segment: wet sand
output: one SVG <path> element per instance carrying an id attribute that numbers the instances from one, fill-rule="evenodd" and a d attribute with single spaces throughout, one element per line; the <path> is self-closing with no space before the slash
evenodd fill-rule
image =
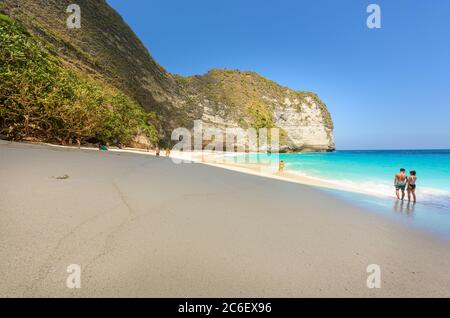
<path id="1" fill-rule="evenodd" d="M 350 204 L 314 187 L 251 175 L 203 164 L 174 164 L 170 159 L 132 153 L 104 152 L 12 143 L 0 141 L 0 296 L 5 297 L 233 297 L 333 297 L 450 296 L 450 247 L 447 242 Z M 82 270 L 80 290 L 66 288 L 67 268 L 69 264 L 79 264 Z M 366 268 L 370 264 L 381 265 L 382 289 L 368 289 Z"/>

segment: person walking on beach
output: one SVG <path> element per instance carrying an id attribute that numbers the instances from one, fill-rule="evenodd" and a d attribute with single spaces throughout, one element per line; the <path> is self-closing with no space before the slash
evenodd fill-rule
<path id="1" fill-rule="evenodd" d="M 282 159 L 279 163 L 279 172 L 284 172 L 285 167 L 285 163 Z"/>
<path id="2" fill-rule="evenodd" d="M 160 150 L 159 146 L 157 146 L 155 152 L 156 156 L 158 156 L 159 158 L 160 154 Z"/>
<path id="3" fill-rule="evenodd" d="M 394 187 L 395 185 L 397 199 L 401 200 L 400 199 L 400 190 L 402 194 L 401 199 L 402 200 L 404 200 L 405 195 L 405 191 L 408 181 L 408 179 L 405 173 L 407 171 L 403 168 L 401 168 L 399 173 L 396 174 L 394 180 Z"/>
<path id="4" fill-rule="evenodd" d="M 408 195 L 408 201 L 411 201 L 411 194 L 413 198 L 413 202 L 416 203 L 416 182 L 417 180 L 416 171 L 410 171 L 410 175 L 408 178 L 408 185 L 407 189 Z"/>

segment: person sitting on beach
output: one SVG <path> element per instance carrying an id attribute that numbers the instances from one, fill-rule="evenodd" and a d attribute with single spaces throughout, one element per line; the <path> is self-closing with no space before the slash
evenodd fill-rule
<path id="1" fill-rule="evenodd" d="M 99 143 L 98 147 L 100 151 L 108 151 L 108 149 L 107 145 L 103 144 L 104 143 Z"/>
<path id="2" fill-rule="evenodd" d="M 400 200 L 400 190 L 402 193 L 401 200 L 404 200 L 405 195 L 405 191 L 408 180 L 408 179 L 405 173 L 407 171 L 403 168 L 401 168 L 399 173 L 395 175 L 394 181 L 394 185 L 396 190 L 396 195 L 399 200 Z"/>
<path id="3" fill-rule="evenodd" d="M 410 171 L 410 175 L 408 178 L 408 185 L 407 189 L 408 195 L 408 201 L 411 201 L 411 194 L 413 198 L 413 202 L 416 203 L 416 182 L 417 180 L 416 171 Z"/>

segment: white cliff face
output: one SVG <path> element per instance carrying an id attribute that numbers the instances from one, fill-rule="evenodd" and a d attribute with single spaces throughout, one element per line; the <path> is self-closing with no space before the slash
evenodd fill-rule
<path id="1" fill-rule="evenodd" d="M 308 100 L 309 104 L 301 103 L 297 100 L 292 101 L 287 97 L 284 104 L 276 107 L 274 113 L 276 126 L 285 130 L 288 136 L 288 142 L 287 147 L 291 150 L 305 150 L 330 151 L 335 149 L 333 130 L 327 127 L 320 106 L 310 99 Z"/>
<path id="2" fill-rule="evenodd" d="M 215 108 L 211 108 L 211 102 L 207 101 L 202 103 L 203 111 L 203 115 L 201 119 L 205 124 L 205 127 L 212 128 L 225 129 L 230 127 L 233 128 L 239 127 L 238 123 L 236 122 L 224 113 L 219 111 Z"/>
<path id="3" fill-rule="evenodd" d="M 190 77 L 185 87 L 192 92 L 191 103 L 192 109 L 199 110 L 192 117 L 203 122 L 203 129 L 212 129 L 241 128 L 245 130 L 252 127 L 280 128 L 280 151 L 333 151 L 335 147 L 333 135 L 333 123 L 330 115 L 325 105 L 315 93 L 292 90 L 269 80 L 254 72 L 242 72 L 238 70 L 215 70 L 209 71 L 206 75 Z"/>
<path id="4" fill-rule="evenodd" d="M 287 144 L 280 148 L 284 151 L 333 151 L 335 147 L 333 134 L 333 130 L 327 127 L 321 108 L 311 99 L 307 99 L 308 103 L 300 103 L 297 99 L 291 100 L 287 96 L 283 104 L 276 103 L 278 101 L 265 96 L 265 100 L 270 101 L 274 107 L 273 118 L 275 126 L 284 130 L 287 134 Z M 211 108 L 210 102 L 207 102 L 203 104 L 203 115 L 201 119 L 204 124 L 203 128 L 217 128 L 221 129 L 230 128 L 236 128 L 240 125 L 233 119 L 229 118 L 224 113 L 216 112 L 215 107 Z"/>

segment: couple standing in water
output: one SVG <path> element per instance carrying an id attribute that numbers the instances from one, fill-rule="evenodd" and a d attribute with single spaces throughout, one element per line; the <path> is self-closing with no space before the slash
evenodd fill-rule
<path id="1" fill-rule="evenodd" d="M 402 168 L 399 173 L 395 175 L 394 181 L 394 185 L 396 190 L 396 195 L 399 200 L 404 200 L 405 196 L 405 190 L 407 190 L 408 196 L 408 201 L 411 201 L 411 196 L 413 197 L 413 201 L 415 204 L 416 200 L 416 182 L 417 180 L 416 171 L 411 171 L 409 176 L 406 175 L 406 170 Z M 401 192 L 401 198 L 400 195 L 400 190 Z"/>

